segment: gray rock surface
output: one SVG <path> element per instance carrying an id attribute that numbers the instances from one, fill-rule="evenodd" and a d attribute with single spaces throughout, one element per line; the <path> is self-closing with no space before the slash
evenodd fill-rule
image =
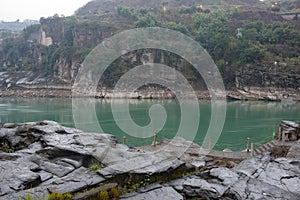
<path id="1" fill-rule="evenodd" d="M 35 197 L 46 197 L 49 192 L 58 192 L 62 193 L 77 192 L 81 190 L 105 181 L 103 177 L 96 173 L 89 170 L 89 166 L 95 163 L 101 163 L 98 156 L 94 155 L 105 148 L 115 145 L 116 141 L 115 136 L 96 134 L 87 134 L 75 129 L 64 127 L 55 122 L 49 121 L 44 121 L 39 123 L 13 124 L 5 124 L 0 130 L 0 141 L 5 141 L 6 145 L 5 148 L 14 153 L 6 153 L 0 150 L 0 199 L 17 199 L 20 197 L 25 197 L 29 194 L 37 195 Z"/>
<path id="2" fill-rule="evenodd" d="M 127 196 L 122 197 L 119 199 L 130 200 L 153 200 L 157 199 L 170 200 L 183 200 L 183 196 L 181 195 L 175 190 L 171 187 L 163 187 L 157 189 L 151 190 L 147 192 L 139 193 L 133 193 Z"/>
<path id="3" fill-rule="evenodd" d="M 115 136 L 106 134 L 87 133 L 71 128 L 64 127 L 55 122 L 49 121 L 44 121 L 37 123 L 15 124 L 4 124 L 0 130 L 0 199 L 19 199 L 30 194 L 37 198 L 46 198 L 51 192 L 66 193 L 76 193 L 88 189 L 105 182 L 112 180 L 117 183 L 122 184 L 135 179 L 140 181 L 154 177 L 163 177 L 164 182 L 158 179 L 156 183 L 140 188 L 136 192 L 125 195 L 120 198 L 129 200 L 140 199 L 184 199 L 189 198 L 212 199 L 286 199 L 292 200 L 300 199 L 300 164 L 298 148 L 299 142 L 293 142 L 289 152 L 291 156 L 284 158 L 273 158 L 270 153 L 249 158 L 237 164 L 232 168 L 219 166 L 214 162 L 217 158 L 199 156 L 200 147 L 182 138 L 176 138 L 171 142 L 164 145 L 160 151 L 158 147 L 132 148 L 118 143 Z M 191 169 L 197 169 L 196 173 L 172 180 L 180 174 L 180 176 Z M 101 169 L 95 170 L 89 169 L 91 165 L 96 165 Z M 225 163 L 224 159 L 218 163 Z"/>
<path id="4" fill-rule="evenodd" d="M 300 141 L 298 141 L 293 145 L 291 146 L 286 156 L 287 157 L 292 158 L 296 158 L 294 159 L 300 160 L 300 152 L 299 154 L 300 150 Z"/>
<path id="5" fill-rule="evenodd" d="M 217 167 L 219 168 L 214 168 L 210 170 L 210 176 L 214 177 L 221 181 L 223 185 L 229 186 L 236 182 L 239 178 L 239 176 L 236 172 L 224 167 Z"/>
<path id="6" fill-rule="evenodd" d="M 152 175 L 172 171 L 186 163 L 177 157 L 177 153 L 169 151 L 152 152 L 139 150 L 123 145 L 118 144 L 115 136 L 106 134 L 87 133 L 71 128 L 64 127 L 57 123 L 52 121 L 44 121 L 37 123 L 15 124 L 4 124 L 0 130 L 0 144 L 6 146 L 1 146 L 1 149 L 11 153 L 0 151 L 0 199 L 17 199 L 33 193 L 35 197 L 46 197 L 49 192 L 70 193 L 74 193 L 96 185 L 110 178 L 125 174 L 131 174 Z M 96 171 L 92 171 L 88 168 L 95 163 L 103 169 Z M 170 187 L 165 190 L 169 191 Z"/>
<path id="7" fill-rule="evenodd" d="M 172 181 L 166 184 L 167 185 L 172 187 L 178 191 L 186 197 L 201 197 L 205 199 L 279 199 L 287 199 L 292 200 L 300 199 L 300 193 L 299 189 L 300 181 L 300 164 L 299 160 L 287 158 L 281 158 L 273 159 L 268 155 L 264 155 L 259 157 L 254 157 L 243 161 L 233 169 L 229 169 L 224 167 L 219 167 L 204 171 L 196 175 L 186 177 Z"/>

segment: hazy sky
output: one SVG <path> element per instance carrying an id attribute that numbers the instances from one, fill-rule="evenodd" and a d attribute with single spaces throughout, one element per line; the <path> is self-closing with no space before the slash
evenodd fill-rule
<path id="1" fill-rule="evenodd" d="M 18 19 L 22 20 L 27 19 L 34 19 L 38 20 L 42 17 L 47 17 L 52 16 L 56 14 L 68 16 L 72 15 L 76 10 L 84 5 L 91 0 L 0 0 L 0 20 L 7 21 L 14 21 Z"/>

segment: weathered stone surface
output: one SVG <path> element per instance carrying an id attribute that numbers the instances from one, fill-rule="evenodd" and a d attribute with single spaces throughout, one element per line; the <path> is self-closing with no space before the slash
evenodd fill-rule
<path id="1" fill-rule="evenodd" d="M 292 199 L 294 200 L 299 199 L 300 196 L 281 189 L 275 186 L 269 184 L 260 180 L 255 179 L 247 177 L 241 176 L 241 178 L 225 192 L 223 196 L 225 197 L 229 197 L 233 199 L 279 199 L 277 200 L 284 199 Z"/>
<path id="2" fill-rule="evenodd" d="M 183 200 L 183 196 L 181 195 L 177 192 L 171 187 L 164 187 L 156 189 L 155 189 L 145 193 L 133 193 L 127 196 L 124 196 L 119 199 L 130 200 L 152 200 L 156 199 L 173 200 Z"/>
<path id="3" fill-rule="evenodd" d="M 61 177 L 65 176 L 71 172 L 75 169 L 72 165 L 65 163 L 61 162 L 57 162 L 55 163 L 40 159 L 39 159 L 36 164 L 38 164 L 39 168 L 45 171 L 55 175 L 59 177 Z"/>
<path id="4" fill-rule="evenodd" d="M 286 156 L 286 157 L 290 158 L 294 158 L 298 160 L 300 160 L 300 152 L 299 154 L 300 150 L 300 143 L 299 141 L 292 146 L 290 148 Z"/>
<path id="5" fill-rule="evenodd" d="M 163 151 L 151 153 L 146 151 L 134 149 L 127 146 L 118 144 L 115 136 L 107 134 L 87 133 L 74 129 L 64 127 L 55 122 L 49 121 L 44 121 L 37 123 L 15 124 L 6 125 L 0 129 L 0 140 L 5 141 L 12 147 L 15 153 L 8 153 L 0 152 L 0 197 L 15 199 L 21 197 L 26 197 L 29 193 L 28 189 L 35 193 L 35 197 L 43 197 L 47 196 L 49 192 L 70 193 L 74 193 L 98 184 L 104 181 L 108 178 L 124 174 L 124 173 L 133 174 L 149 175 L 172 171 L 186 163 L 179 159 L 176 152 L 167 151 Z M 92 164 L 97 164 L 103 168 L 97 172 L 89 169 Z"/>
<path id="6" fill-rule="evenodd" d="M 106 180 L 95 172 L 90 170 L 82 167 L 76 170 L 64 177 L 60 178 L 44 171 L 38 172 L 32 177 L 39 176 L 42 182 L 42 183 L 33 187 L 28 187 L 27 190 L 22 190 L 17 188 L 20 183 L 16 182 L 17 184 L 6 184 L 11 182 L 3 182 L 5 185 L 0 186 L 2 192 L 0 195 L 1 200 L 1 196 L 6 194 L 8 195 L 3 197 L 8 197 L 8 199 L 17 199 L 21 197 L 25 198 L 28 194 L 32 194 L 35 197 L 39 198 L 47 196 L 49 192 L 68 193 L 74 193 L 91 186 L 94 186 Z M 25 182 L 26 180 L 31 177 L 22 176 Z M 12 183 L 16 179 L 11 179 L 10 179 Z M 12 187 L 16 187 L 10 189 L 5 186 Z M 30 173 L 26 172 L 25 174 L 27 175 Z M 25 189 L 27 188 L 22 188 Z"/>
<path id="7" fill-rule="evenodd" d="M 244 174 L 251 177 L 254 177 L 258 175 L 258 173 L 261 173 L 261 169 L 262 171 L 264 167 L 268 165 L 272 158 L 268 155 L 266 156 L 262 155 L 258 155 L 260 156 L 253 157 L 243 161 L 237 166 L 235 168 L 236 171 Z"/>
<path id="8" fill-rule="evenodd" d="M 230 185 L 234 184 L 239 178 L 239 175 L 235 172 L 227 168 L 223 167 L 217 167 L 219 168 L 214 168 L 210 170 L 210 174 L 212 177 L 216 177 L 218 179 L 222 181 L 222 184 L 227 186 Z"/>
<path id="9" fill-rule="evenodd" d="M 208 199 L 215 198 L 215 199 L 221 197 L 227 188 L 227 187 L 220 184 L 210 183 L 207 181 L 198 177 L 189 177 L 183 184 L 183 188 L 184 186 L 183 192 L 188 195 L 186 196 L 195 197 L 200 196 Z"/>
<path id="10" fill-rule="evenodd" d="M 41 179 L 39 175 L 31 171 L 31 168 L 36 165 L 35 164 L 27 161 L 26 159 L 22 158 L 12 161 L 9 160 L 5 161 L 1 161 L 0 170 L 0 196 L 4 195 L 4 194 L 13 192 L 26 189 L 26 187 L 30 187 L 30 185 L 37 185 L 41 183 Z"/>
<path id="11" fill-rule="evenodd" d="M 12 161 L 17 159 L 21 157 L 21 155 L 16 153 L 8 153 L 0 151 L 0 161 Z"/>
<path id="12" fill-rule="evenodd" d="M 8 125 L 0 129 L 0 141 L 5 141 L 15 152 L 7 153 L 0 151 L 0 199 L 15 199 L 24 198 L 30 193 L 36 198 L 46 198 L 49 192 L 70 193 L 76 193 L 95 186 L 107 180 L 112 180 L 122 184 L 133 179 L 142 180 L 146 177 L 150 179 L 165 176 L 163 181 L 170 180 L 169 176 L 175 178 L 191 169 L 201 169 L 197 173 L 162 184 L 155 183 L 143 188 L 139 188 L 137 192 L 125 195 L 121 199 L 184 199 L 192 197 L 204 199 L 300 199 L 300 164 L 298 148 L 299 142 L 293 142 L 288 154 L 290 158 L 272 158 L 269 153 L 246 159 L 230 169 L 216 164 L 216 158 L 203 156 L 199 157 L 199 153 L 202 149 L 198 146 L 181 138 L 176 138 L 172 141 L 164 139 L 165 144 L 161 146 L 140 148 L 132 148 L 122 144 L 118 144 L 116 137 L 108 134 L 85 133 L 75 129 L 64 127 L 55 122 L 45 121 L 37 123 L 32 123 Z M 96 164 L 102 169 L 95 171 L 89 169 L 92 164 Z M 287 123 L 294 127 L 293 123 Z"/>
<path id="13" fill-rule="evenodd" d="M 261 180 L 275 186 L 292 193 L 299 194 L 300 194 L 300 165 L 299 161 L 297 161 L 293 159 L 282 158 L 278 158 L 268 164 L 259 175 L 256 179 Z"/>
<path id="14" fill-rule="evenodd" d="M 89 166 L 93 163 L 100 163 L 99 157 L 93 156 L 104 149 L 101 147 L 112 148 L 116 143 L 115 137 L 105 134 L 85 134 L 78 130 L 64 127 L 55 122 L 49 121 L 44 121 L 39 123 L 32 123 L 8 125 L 0 129 L 0 140 L 5 140 L 15 151 L 15 153 L 8 153 L 0 152 L 1 157 L 0 162 L 0 197 L 15 199 L 19 197 L 24 197 L 28 194 L 27 189 L 29 189 L 40 197 L 45 197 L 49 191 L 54 191 L 63 193 L 80 191 L 80 190 L 103 182 L 105 179 L 96 173 L 89 170 Z"/>
<path id="15" fill-rule="evenodd" d="M 42 182 L 44 182 L 54 177 L 53 176 L 52 174 L 45 171 L 40 171 L 36 173 L 40 176 Z"/>
<path id="16" fill-rule="evenodd" d="M 277 199 L 295 199 L 300 198 L 299 184 L 300 182 L 300 175 L 299 160 L 295 160 L 287 158 L 279 158 L 274 160 L 268 155 L 263 155 L 265 156 L 255 157 L 241 162 L 234 170 L 245 175 L 240 176 L 239 181 L 230 189 L 237 193 L 243 198 L 254 198 L 254 199 L 271 197 Z M 246 175 L 246 177 L 242 176 Z"/>
<path id="17" fill-rule="evenodd" d="M 198 160 L 192 160 L 191 165 L 197 168 L 204 167 L 206 163 L 205 160 L 201 159 L 196 159 Z"/>
<path id="18" fill-rule="evenodd" d="M 299 189 L 300 181 L 300 161 L 289 158 L 278 158 L 274 160 L 268 155 L 261 155 L 263 156 L 254 157 L 243 161 L 233 169 L 222 167 L 213 168 L 194 175 L 175 180 L 165 184 L 166 186 L 170 186 L 177 190 L 185 197 L 200 197 L 204 199 L 283 199 L 300 199 L 300 193 Z"/>
<path id="19" fill-rule="evenodd" d="M 157 152 L 153 153 L 147 152 L 149 153 L 133 153 L 134 157 L 122 157 L 125 159 L 121 161 L 123 162 L 118 162 L 115 164 L 109 166 L 99 171 L 99 175 L 100 174 L 107 178 L 110 178 L 117 175 L 118 174 L 122 174 L 130 172 L 132 173 L 147 174 L 152 175 L 150 174 L 158 173 L 174 169 L 184 164 L 184 162 L 173 156 L 165 152 Z"/>

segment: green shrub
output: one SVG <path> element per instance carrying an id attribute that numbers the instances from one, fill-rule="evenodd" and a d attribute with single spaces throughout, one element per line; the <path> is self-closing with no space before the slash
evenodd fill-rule
<path id="1" fill-rule="evenodd" d="M 102 191 L 98 193 L 98 199 L 101 200 L 108 200 L 109 199 L 109 195 L 107 191 Z"/>
<path id="2" fill-rule="evenodd" d="M 34 200 L 31 194 L 30 194 L 24 199 L 19 199 L 22 200 Z"/>
<path id="3" fill-rule="evenodd" d="M 63 194 L 57 193 L 53 192 L 55 193 L 51 193 L 48 198 L 48 200 L 71 200 L 72 196 L 70 193 Z"/>
<path id="4" fill-rule="evenodd" d="M 102 168 L 100 164 L 94 164 L 90 166 L 89 169 L 93 171 L 96 171 L 101 169 Z"/>
<path id="5" fill-rule="evenodd" d="M 13 153 L 14 151 L 9 145 L 6 141 L 2 141 L 4 142 L 0 143 L 0 150 L 7 153 Z"/>
<path id="6" fill-rule="evenodd" d="M 31 195 L 33 194 L 29 194 L 24 198 L 19 198 L 19 200 L 43 200 L 43 198 L 35 198 Z"/>
<path id="7" fill-rule="evenodd" d="M 111 189 L 110 192 L 110 196 L 111 198 L 115 198 L 119 197 L 119 193 L 118 188 L 115 187 Z"/>

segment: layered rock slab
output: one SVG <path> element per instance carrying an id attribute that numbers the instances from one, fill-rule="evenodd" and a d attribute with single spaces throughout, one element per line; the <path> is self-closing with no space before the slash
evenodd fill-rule
<path id="1" fill-rule="evenodd" d="M 11 124 L 4 124 L 0 130 L 0 141 L 1 145 L 0 158 L 0 199 L 18 199 L 30 194 L 37 198 L 46 198 L 51 192 L 66 193 L 76 193 L 109 181 L 126 181 L 126 177 L 133 177 L 168 176 L 180 168 L 188 169 L 193 168 L 199 171 L 195 173 L 172 181 L 160 181 L 145 188 L 141 188 L 136 192 L 122 196 L 123 199 L 184 199 L 188 198 L 221 199 L 300 199 L 300 162 L 297 151 L 299 140 L 293 142 L 289 150 L 287 158 L 275 158 L 268 154 L 260 155 L 246 159 L 238 164 L 233 168 L 221 167 L 211 162 L 219 158 L 208 158 L 200 155 L 203 150 L 197 145 L 182 138 L 176 138 L 163 146 L 158 146 L 158 150 L 153 150 L 153 147 L 146 148 L 134 148 L 118 143 L 116 137 L 108 134 L 86 133 L 76 129 L 64 127 L 55 122 L 49 121 L 37 122 L 39 123 Z M 292 126 L 296 129 L 287 128 L 286 131 L 291 130 L 291 134 L 298 134 L 298 124 L 283 122 Z M 100 169 L 95 171 L 90 169 L 90 165 L 97 165 Z"/>
<path id="2" fill-rule="evenodd" d="M 21 124 L 4 124 L 0 130 L 0 142 L 6 144 L 1 146 L 0 157 L 0 199 L 25 197 L 29 194 L 38 197 L 46 197 L 50 192 L 69 193 L 75 193 L 97 185 L 111 178 L 126 174 L 138 174 L 150 176 L 151 175 L 171 171 L 185 164 L 184 160 L 180 160 L 176 153 L 169 151 L 153 152 L 141 150 L 118 144 L 115 136 L 107 134 L 90 133 L 86 133 L 76 129 L 64 127 L 57 123 L 52 121 L 36 122 Z M 94 171 L 89 168 L 93 165 L 97 165 L 101 169 Z"/>

